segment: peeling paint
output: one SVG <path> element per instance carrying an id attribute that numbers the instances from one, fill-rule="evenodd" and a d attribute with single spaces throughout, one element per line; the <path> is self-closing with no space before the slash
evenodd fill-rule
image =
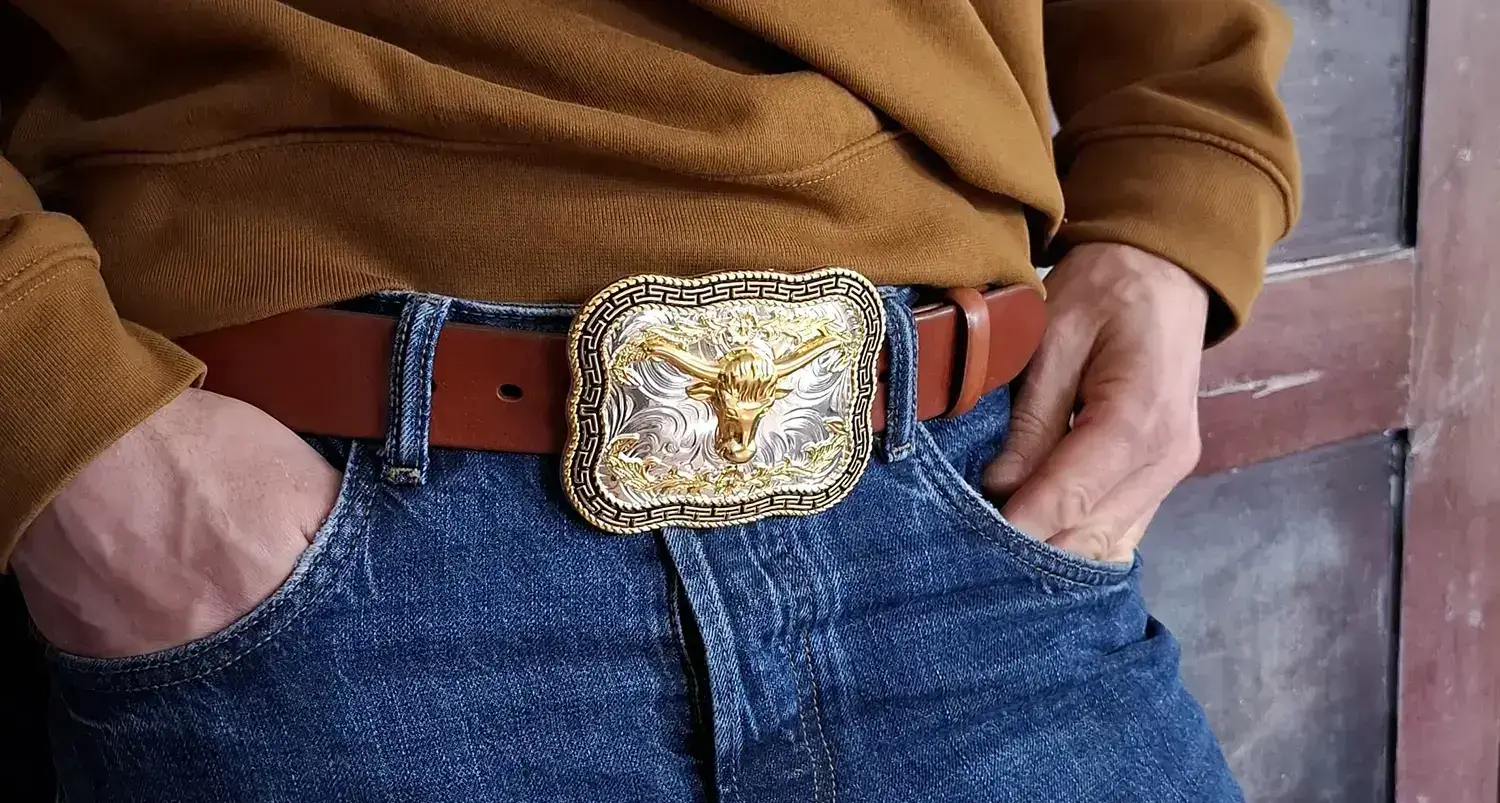
<path id="1" fill-rule="evenodd" d="M 1211 388 L 1202 389 L 1198 394 L 1199 398 L 1211 398 L 1242 393 L 1250 393 L 1252 399 L 1260 399 L 1279 392 L 1315 383 L 1323 378 L 1324 372 L 1320 370 L 1311 370 L 1303 372 L 1277 375 L 1262 379 L 1227 383 Z"/>
<path id="2" fill-rule="evenodd" d="M 1436 423 L 1419 425 L 1414 431 L 1409 450 L 1409 456 L 1413 458 L 1426 455 L 1438 441 L 1440 433 L 1440 428 Z"/>

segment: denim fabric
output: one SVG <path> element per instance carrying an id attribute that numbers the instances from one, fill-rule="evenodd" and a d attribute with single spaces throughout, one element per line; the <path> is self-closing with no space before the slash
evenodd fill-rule
<path id="1" fill-rule="evenodd" d="M 445 320 L 542 329 L 566 326 L 565 310 L 503 307 L 419 296 L 370 302 L 402 315 L 404 336 L 394 358 L 395 383 L 390 443 L 317 443 L 347 469 L 338 505 L 283 588 L 235 625 L 198 642 L 144 657 L 103 661 L 53 654 L 52 734 L 66 802 L 476 801 L 1001 802 L 1239 801 L 1240 794 L 1198 707 L 1179 682 L 1177 642 L 1143 608 L 1137 566 L 1091 562 L 1036 542 L 1010 527 L 973 485 L 1005 437 L 1010 399 L 1000 390 L 960 419 L 916 422 L 909 392 L 891 392 L 891 434 L 850 498 L 823 514 L 712 530 L 617 536 L 593 530 L 572 513 L 561 492 L 557 457 L 426 448 L 428 342 Z M 915 333 L 901 294 L 889 295 L 892 391 L 909 382 Z"/>

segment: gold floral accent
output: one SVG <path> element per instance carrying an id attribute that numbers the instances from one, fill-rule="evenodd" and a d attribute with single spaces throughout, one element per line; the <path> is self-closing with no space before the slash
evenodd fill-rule
<path id="1" fill-rule="evenodd" d="M 827 418 L 823 420 L 829 436 L 805 446 L 798 460 L 787 456 L 775 462 L 750 465 L 729 464 L 721 468 L 708 468 L 687 472 L 678 467 L 668 467 L 655 457 L 636 458 L 629 453 L 640 442 L 636 434 L 621 435 L 611 442 L 606 452 L 606 462 L 613 478 L 644 495 L 709 495 L 720 497 L 759 492 L 825 476 L 838 463 L 850 455 L 848 423 L 838 418 Z"/>

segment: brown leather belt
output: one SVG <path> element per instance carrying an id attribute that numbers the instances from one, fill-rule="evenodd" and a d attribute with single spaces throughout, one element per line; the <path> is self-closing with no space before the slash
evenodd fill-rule
<path id="1" fill-rule="evenodd" d="M 375 314 L 316 309 L 283 314 L 261 321 L 183 338 L 178 343 L 209 366 L 204 388 L 255 405 L 294 430 L 308 434 L 367 439 L 385 437 L 395 318 Z M 451 322 L 442 329 L 435 354 L 429 443 L 437 447 L 544 454 L 561 452 L 567 436 L 566 408 L 571 375 L 565 335 L 518 331 Z M 915 309 L 918 337 L 917 415 L 923 419 L 966 412 L 986 393 L 1011 382 L 1025 366 L 1041 340 L 1046 321 L 1045 305 L 1037 290 L 1023 285 L 982 292 L 965 288 L 948 291 L 948 301 Z M 882 379 L 873 413 L 875 429 L 884 426 L 884 383 Z"/>

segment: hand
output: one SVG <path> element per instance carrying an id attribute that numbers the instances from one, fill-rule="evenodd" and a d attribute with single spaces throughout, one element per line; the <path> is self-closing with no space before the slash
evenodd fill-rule
<path id="1" fill-rule="evenodd" d="M 141 654 L 191 641 L 222 629 L 266 598 L 284 581 L 335 501 L 340 474 L 301 438 L 256 408 L 212 393 L 192 389 L 134 429 L 84 469 L 30 527 L 12 556 L 13 567 L 38 630 L 58 648 L 81 655 L 115 657 Z"/>
<path id="2" fill-rule="evenodd" d="M 983 489 L 1003 505 L 1002 512 L 1021 531 L 1061 548 L 1096 560 L 1128 562 L 1162 500 L 1195 466 L 1200 454 L 1197 393 L 1208 306 L 1208 291 L 1184 269 L 1153 255 L 1125 245 L 1093 244 L 1074 248 L 1047 277 L 1050 325 L 1015 399 L 1010 433 L 1004 451 L 986 470 Z"/>

